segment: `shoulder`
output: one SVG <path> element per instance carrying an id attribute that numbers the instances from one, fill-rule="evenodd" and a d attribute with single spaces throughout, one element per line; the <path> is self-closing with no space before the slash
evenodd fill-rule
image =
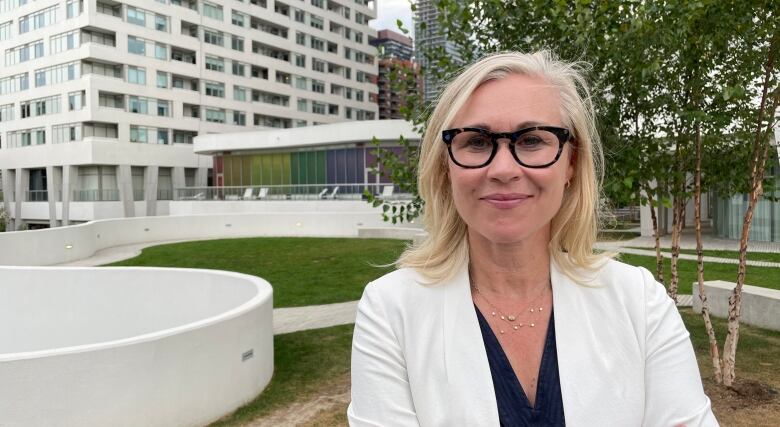
<path id="1" fill-rule="evenodd" d="M 400 304 L 403 305 L 413 301 L 428 298 L 438 293 L 443 284 L 434 285 L 426 283 L 422 275 L 413 269 L 409 268 L 403 268 L 391 272 L 369 283 L 364 290 L 363 298 L 375 303 L 380 303 L 391 306 Z"/>

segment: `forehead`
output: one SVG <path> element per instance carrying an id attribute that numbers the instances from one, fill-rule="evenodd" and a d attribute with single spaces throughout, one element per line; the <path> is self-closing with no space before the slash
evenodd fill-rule
<path id="1" fill-rule="evenodd" d="M 453 122 L 453 127 L 463 127 L 472 126 L 485 127 L 495 131 L 511 131 L 522 127 L 541 124 L 548 125 L 563 126 L 559 91 L 543 78 L 516 74 L 511 74 L 503 78 L 489 81 L 477 88 L 467 100 L 456 116 Z"/>

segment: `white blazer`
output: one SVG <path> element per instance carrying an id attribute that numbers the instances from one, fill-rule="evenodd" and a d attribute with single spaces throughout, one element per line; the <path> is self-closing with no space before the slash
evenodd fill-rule
<path id="1" fill-rule="evenodd" d="M 598 272 L 589 287 L 577 284 L 551 263 L 551 273 L 556 341 L 564 412 L 567 426 L 717 426 L 708 398 L 703 391 L 699 370 L 688 333 L 673 302 L 647 270 L 610 260 Z M 434 286 L 421 284 L 419 274 L 410 269 L 401 269 L 388 274 L 368 285 L 358 306 L 352 349 L 352 386 L 348 417 L 351 426 L 499 426 L 499 421 L 494 388 L 482 337 L 471 296 L 467 269 L 465 264 L 451 281 Z"/>

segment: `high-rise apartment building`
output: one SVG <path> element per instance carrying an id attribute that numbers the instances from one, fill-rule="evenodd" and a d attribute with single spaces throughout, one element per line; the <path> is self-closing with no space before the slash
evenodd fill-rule
<path id="1" fill-rule="evenodd" d="M 5 207 L 19 226 L 23 223 L 57 225 L 109 217 L 165 214 L 175 188 L 210 184 L 211 157 L 194 155 L 190 144 L 196 135 L 262 127 L 290 128 L 343 121 L 376 119 L 376 51 L 367 41 L 376 34 L 367 24 L 376 14 L 373 1 L 365 0 L 0 0 L 0 50 L 4 55 L 0 73 L 0 164 Z"/>
<path id="2" fill-rule="evenodd" d="M 420 0 L 416 2 L 417 8 L 414 16 L 415 28 L 415 56 L 422 69 L 423 77 L 423 81 L 424 99 L 426 103 L 435 100 L 441 88 L 441 82 L 438 81 L 431 69 L 432 64 L 428 64 L 425 52 L 431 49 L 443 49 L 445 53 L 457 63 L 461 62 L 461 58 L 454 44 L 446 38 L 445 33 L 440 27 L 438 20 L 439 13 L 433 0 Z"/>
<path id="3" fill-rule="evenodd" d="M 379 62 L 378 78 L 377 82 L 378 90 L 379 119 L 402 119 L 401 107 L 411 94 L 422 95 L 422 81 L 418 64 L 412 58 L 414 51 L 411 38 L 390 30 L 379 30 L 376 39 L 371 40 L 371 44 L 377 47 Z"/>

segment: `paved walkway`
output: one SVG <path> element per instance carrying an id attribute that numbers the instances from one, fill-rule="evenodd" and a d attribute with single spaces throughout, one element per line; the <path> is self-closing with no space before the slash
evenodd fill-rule
<path id="1" fill-rule="evenodd" d="M 274 335 L 354 323 L 357 311 L 357 301 L 301 307 L 280 308 L 274 309 Z M 112 247 L 97 252 L 91 257 L 76 261 L 62 264 L 59 266 L 98 266 L 112 263 L 138 256 L 144 248 L 165 244 L 181 242 L 185 240 L 170 240 Z M 654 238 L 641 237 L 625 241 L 600 242 L 596 244 L 597 249 L 640 255 L 655 256 Z M 703 243 L 704 247 L 710 250 L 738 250 L 738 242 L 706 236 Z M 749 251 L 760 252 L 780 252 L 780 243 L 760 242 L 749 242 Z M 696 249 L 695 237 L 685 234 L 681 240 L 681 249 Z M 704 257 L 705 262 L 736 264 L 738 260 L 716 257 Z M 678 295 L 678 306 L 691 307 L 693 299 L 693 295 Z M 780 263 L 749 260 L 747 265 L 780 268 Z M 661 239 L 661 246 L 667 249 L 670 245 L 670 238 L 666 236 Z M 680 254 L 681 259 L 697 260 L 695 255 Z M 650 249 L 633 249 L 626 246 L 645 247 Z M 663 252 L 664 257 L 670 258 L 670 252 Z"/>

